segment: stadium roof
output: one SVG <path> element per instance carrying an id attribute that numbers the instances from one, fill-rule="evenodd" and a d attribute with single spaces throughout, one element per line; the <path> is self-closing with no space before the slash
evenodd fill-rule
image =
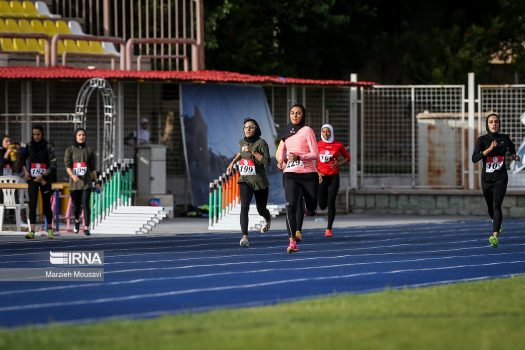
<path id="1" fill-rule="evenodd" d="M 307 79 L 272 76 L 251 75 L 224 71 L 203 70 L 199 71 L 131 71 L 104 69 L 93 69 L 70 67 L 47 67 L 12 66 L 8 67 L 0 67 L 0 79 L 88 79 L 93 78 L 116 79 L 151 80 L 171 80 L 181 82 L 240 83 L 263 84 L 290 85 L 312 85 L 335 86 L 369 86 L 376 83 L 363 81 L 357 82 L 352 82 L 348 80 L 327 80 Z"/>

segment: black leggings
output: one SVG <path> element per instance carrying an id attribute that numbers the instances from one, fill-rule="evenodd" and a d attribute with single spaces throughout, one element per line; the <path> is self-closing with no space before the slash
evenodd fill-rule
<path id="1" fill-rule="evenodd" d="M 249 185 L 244 182 L 240 182 L 239 185 L 240 191 L 241 209 L 240 220 L 241 230 L 243 235 L 248 235 L 248 227 L 249 217 L 248 219 L 249 210 L 253 195 L 255 195 L 256 205 L 258 213 L 268 221 L 271 220 L 271 214 L 267 208 L 267 204 L 269 193 L 269 189 L 253 190 Z"/>
<path id="2" fill-rule="evenodd" d="M 502 222 L 503 218 L 501 206 L 506 192 L 508 180 L 506 179 L 491 183 L 482 183 L 482 189 L 485 200 L 487 204 L 488 210 L 489 215 L 493 222 L 493 232 L 499 232 Z"/>
<path id="3" fill-rule="evenodd" d="M 296 217 L 298 209 L 303 209 L 299 205 L 302 192 L 305 204 L 305 208 L 311 216 L 315 215 L 317 207 L 318 191 L 318 177 L 317 172 L 313 173 L 284 173 L 285 179 L 285 184 L 284 186 L 287 212 L 287 219 L 288 237 L 294 237 L 298 227 L 297 219 Z"/>
<path id="4" fill-rule="evenodd" d="M 75 220 L 79 220 L 82 209 L 84 210 L 84 222 L 86 227 L 89 227 L 90 223 L 90 201 L 91 189 L 87 189 L 79 190 L 74 190 L 70 191 L 70 193 L 72 200 L 74 212 L 74 216 Z"/>
<path id="5" fill-rule="evenodd" d="M 43 209 L 44 214 L 47 222 L 48 228 L 51 228 L 52 223 L 53 213 L 51 207 L 52 186 L 50 182 L 43 185 L 41 183 L 32 181 L 28 181 L 29 207 L 29 220 L 32 225 L 36 224 L 36 215 L 38 200 L 38 195 L 39 191 L 41 192 Z"/>
<path id="6" fill-rule="evenodd" d="M 336 199 L 340 184 L 339 173 L 334 175 L 326 175 L 323 177 L 323 181 L 319 186 L 319 207 L 322 211 L 328 207 L 328 220 L 327 229 L 331 230 L 335 218 L 336 212 Z"/>
<path id="7" fill-rule="evenodd" d="M 296 212 L 296 221 L 297 225 L 296 230 L 298 231 L 302 231 L 302 229 L 304 218 L 304 210 L 305 206 L 304 202 L 304 198 L 301 192 Z M 285 180 L 284 173 L 282 179 L 283 189 Z M 290 230 L 288 221 L 286 219 L 286 225 L 288 230 Z"/>

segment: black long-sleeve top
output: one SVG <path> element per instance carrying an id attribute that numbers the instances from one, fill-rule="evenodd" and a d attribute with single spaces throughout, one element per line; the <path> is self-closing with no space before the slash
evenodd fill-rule
<path id="1" fill-rule="evenodd" d="M 508 135 L 500 133 L 489 133 L 479 137 L 472 155 L 472 162 L 475 163 L 483 159 L 482 182 L 496 182 L 504 179 L 507 180 L 508 176 L 505 161 L 505 157 L 508 151 L 512 156 L 516 154 L 516 150 L 515 146 Z M 484 151 L 489 148 L 491 144 L 495 139 L 498 143 L 497 146 L 484 157 L 483 152 Z"/>

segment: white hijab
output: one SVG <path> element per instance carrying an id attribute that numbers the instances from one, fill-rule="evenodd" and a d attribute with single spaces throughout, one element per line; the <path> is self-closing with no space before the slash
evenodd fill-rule
<path id="1" fill-rule="evenodd" d="M 323 124 L 321 128 L 321 138 L 324 142 L 328 143 L 332 143 L 334 140 L 334 133 L 332 125 L 328 124 Z M 328 128 L 330 131 L 330 136 L 329 138 L 325 140 L 323 136 L 322 131 L 324 128 Z"/>

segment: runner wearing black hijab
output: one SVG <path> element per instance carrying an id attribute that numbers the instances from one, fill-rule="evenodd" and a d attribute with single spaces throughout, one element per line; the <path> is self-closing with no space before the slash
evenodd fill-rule
<path id="1" fill-rule="evenodd" d="M 240 191 L 241 208 L 240 221 L 242 236 L 240 242 L 240 246 L 245 247 L 249 247 L 248 234 L 248 217 L 250 204 L 254 195 L 255 196 L 257 211 L 266 221 L 261 229 L 261 233 L 265 233 L 269 230 L 271 222 L 271 215 L 267 207 L 269 192 L 269 184 L 266 172 L 266 168 L 270 163 L 269 147 L 265 140 L 261 138 L 261 131 L 259 125 L 255 119 L 250 118 L 246 118 L 243 123 L 244 138 L 239 141 L 240 150 L 229 165 L 227 169 L 227 174 L 231 173 L 233 166 L 237 163 L 240 175 L 238 182 Z"/>
<path id="2" fill-rule="evenodd" d="M 29 203 L 29 218 L 31 226 L 29 233 L 25 237 L 28 239 L 35 239 L 35 233 L 36 213 L 37 207 L 39 190 L 41 194 L 43 211 L 47 222 L 47 235 L 50 240 L 55 237 L 52 227 L 52 213 L 50 200 L 52 195 L 52 182 L 56 181 L 56 159 L 54 146 L 45 139 L 43 127 L 39 125 L 32 126 L 32 140 L 27 144 L 25 154 L 23 159 L 23 170 L 28 183 Z"/>
<path id="3" fill-rule="evenodd" d="M 516 153 L 515 146 L 508 135 L 500 133 L 501 123 L 499 115 L 493 112 L 488 115 L 486 119 L 486 134 L 479 137 L 472 156 L 472 162 L 476 163 L 482 159 L 483 165 L 481 180 L 483 193 L 488 209 L 489 216 L 492 220 L 492 228 L 493 232 L 489 238 L 489 242 L 492 247 L 496 248 L 499 242 L 498 238 L 502 229 L 502 220 L 503 218 L 501 206 L 507 189 L 508 177 L 505 161 L 505 157 L 508 151 L 514 161 L 519 161 L 520 157 Z"/>

